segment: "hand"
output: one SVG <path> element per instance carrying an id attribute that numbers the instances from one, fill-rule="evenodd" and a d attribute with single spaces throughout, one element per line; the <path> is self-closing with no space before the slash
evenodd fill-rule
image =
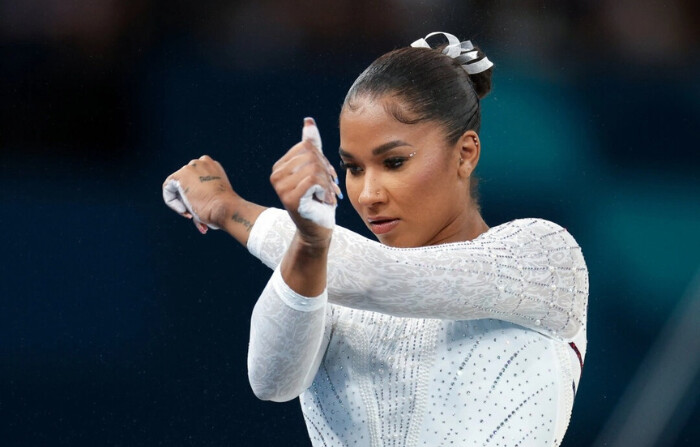
<path id="1" fill-rule="evenodd" d="M 313 119 L 307 117 L 304 122 L 305 129 L 303 141 L 294 146 L 279 160 L 274 164 L 270 180 L 277 194 L 297 227 L 297 234 L 303 242 L 311 246 L 329 246 L 332 229 L 326 228 L 309 219 L 302 217 L 299 212 L 300 202 L 303 196 L 315 185 L 322 187 L 321 198 L 314 196 L 313 200 L 336 206 L 335 194 L 342 195 L 335 181 L 337 174 L 321 151 L 321 143 Z"/>
<path id="2" fill-rule="evenodd" d="M 194 160 L 166 178 L 163 186 L 164 190 L 173 179 L 180 183 L 179 194 L 186 196 L 179 199 L 188 204 L 190 210 L 196 214 L 194 216 L 187 210 L 167 202 L 169 206 L 178 212 L 184 217 L 192 219 L 194 217 L 195 224 L 201 233 L 206 233 L 208 225 L 216 228 L 223 227 L 231 208 L 238 197 L 232 188 L 224 170 L 220 164 L 205 154 L 198 159 Z"/>

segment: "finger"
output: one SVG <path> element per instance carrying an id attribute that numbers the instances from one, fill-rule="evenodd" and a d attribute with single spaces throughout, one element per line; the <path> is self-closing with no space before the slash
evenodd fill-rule
<path id="1" fill-rule="evenodd" d="M 320 191 L 314 194 L 315 199 L 321 202 L 328 204 L 335 205 L 336 202 L 335 197 L 335 192 L 333 188 L 334 184 L 329 181 L 328 177 L 320 173 L 315 173 L 317 174 L 305 176 L 294 189 L 294 194 L 298 196 L 305 194 L 312 186 L 317 185 L 322 188 L 322 192 Z"/>
<path id="2" fill-rule="evenodd" d="M 296 209 L 298 205 L 299 198 L 307 193 L 308 189 L 317 184 L 323 191 L 315 194 L 317 200 L 331 204 L 335 204 L 333 185 L 324 171 L 319 171 L 318 166 L 307 166 L 296 175 L 284 177 L 274 184 L 275 191 L 286 206 Z"/>
<path id="3" fill-rule="evenodd" d="M 296 184 L 303 178 L 310 175 L 314 175 L 318 176 L 319 180 L 318 184 L 324 186 L 332 195 L 334 194 L 342 200 L 344 197 L 338 185 L 337 178 L 332 176 L 324 168 L 316 155 L 311 156 L 307 151 L 288 161 L 271 174 L 270 181 L 278 192 L 284 189 L 287 183 Z M 290 177 L 291 181 L 284 183 L 279 183 Z"/>
<path id="4" fill-rule="evenodd" d="M 164 189 L 168 183 L 172 180 L 177 180 L 175 172 L 167 177 L 166 178 L 162 185 L 162 189 Z"/>
<path id="5" fill-rule="evenodd" d="M 321 164 L 326 170 L 334 183 L 338 184 L 338 177 L 337 173 L 327 158 L 321 152 L 317 151 L 313 151 Z"/>
<path id="6" fill-rule="evenodd" d="M 320 133 L 314 119 L 311 117 L 304 118 L 304 126 L 302 132 L 302 141 L 311 143 L 318 151 L 318 153 L 324 164 L 335 182 L 338 183 L 338 176 L 334 168 L 323 154 L 322 147 L 322 142 Z"/>
<path id="7" fill-rule="evenodd" d="M 322 152 L 322 142 L 319 131 L 317 127 L 314 119 L 310 117 L 306 117 L 304 120 L 304 125 L 302 131 L 302 141 L 309 141 L 318 151 Z"/>
<path id="8" fill-rule="evenodd" d="M 178 180 L 170 179 L 164 185 L 162 191 L 164 201 L 166 205 L 175 211 L 180 214 L 184 214 L 188 211 L 183 200 L 181 196 L 180 184 Z"/>
<path id="9" fill-rule="evenodd" d="M 208 230 L 208 226 L 207 225 L 200 222 L 194 221 L 195 225 L 199 232 L 204 235 L 205 234 L 206 234 Z"/>
<path id="10" fill-rule="evenodd" d="M 295 174 L 305 167 L 319 164 L 316 155 L 314 154 L 315 150 L 307 150 L 309 149 L 297 151 L 293 156 L 285 157 L 277 162 L 273 167 L 273 171 L 271 175 L 271 182 Z"/>
<path id="11" fill-rule="evenodd" d="M 334 182 L 331 185 L 334 191 L 338 198 L 343 199 L 344 199 L 344 197 L 340 188 L 338 184 Z"/>
<path id="12" fill-rule="evenodd" d="M 302 146 L 298 148 L 295 148 L 295 152 L 291 153 L 289 159 L 295 158 L 304 154 L 311 154 L 316 159 L 320 166 L 321 166 L 326 170 L 328 174 L 333 180 L 337 179 L 337 173 L 322 152 L 318 151 L 313 145 L 310 141 L 307 140 L 300 143 Z"/>
<path id="13" fill-rule="evenodd" d="M 280 192 L 280 187 L 276 184 L 286 177 L 297 173 L 311 163 L 315 164 L 327 173 L 329 179 L 332 184 L 327 189 L 333 194 L 340 198 L 344 198 L 343 194 L 338 186 L 339 182 L 336 172 L 320 151 L 315 148 L 309 140 L 299 143 L 293 147 L 279 160 L 274 165 L 270 176 L 270 180 L 278 193 Z"/>
<path id="14" fill-rule="evenodd" d="M 271 175 L 271 181 L 274 183 L 288 177 L 292 177 L 299 181 L 306 176 L 313 175 L 328 175 L 327 172 L 313 153 L 307 151 L 296 156 L 277 166 Z"/>
<path id="15" fill-rule="evenodd" d="M 300 217 L 311 221 L 320 226 L 330 229 L 332 229 L 335 223 L 335 207 L 333 203 L 329 204 L 321 203 L 314 197 L 319 193 L 325 192 L 319 185 L 315 184 L 308 189 L 299 200 L 298 213 Z M 305 185 L 299 185 L 303 187 Z"/>
<path id="16" fill-rule="evenodd" d="M 314 146 L 309 147 L 307 143 L 302 141 L 296 144 L 285 153 L 281 158 L 277 160 L 273 166 L 273 170 L 278 166 L 285 163 L 295 157 L 307 151 L 311 151 L 318 152 L 312 147 Z"/>

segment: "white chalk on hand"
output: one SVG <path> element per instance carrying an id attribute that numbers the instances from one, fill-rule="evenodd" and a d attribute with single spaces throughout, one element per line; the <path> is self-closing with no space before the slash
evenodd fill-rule
<path id="1" fill-rule="evenodd" d="M 326 228 L 332 229 L 335 224 L 335 214 L 336 204 L 329 204 L 324 202 L 327 191 L 320 185 L 316 184 L 309 188 L 301 198 L 297 212 L 303 217 L 317 224 Z M 306 123 L 310 121 L 314 123 L 311 125 L 305 124 L 302 131 L 302 141 L 308 141 L 322 153 L 322 143 L 319 131 L 312 118 L 305 118 Z"/>
<path id="2" fill-rule="evenodd" d="M 167 206 L 180 214 L 188 213 L 192 215 L 193 220 L 198 229 L 203 233 L 207 230 L 199 217 L 192 208 L 178 180 L 171 179 L 163 186 L 163 198 Z M 206 226 L 215 230 L 220 228 L 211 224 L 206 224 Z"/>

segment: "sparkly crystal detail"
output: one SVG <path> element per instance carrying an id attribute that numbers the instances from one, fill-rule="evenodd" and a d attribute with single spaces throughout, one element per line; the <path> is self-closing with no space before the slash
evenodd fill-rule
<path id="1" fill-rule="evenodd" d="M 563 228 L 541 219 L 521 219 L 493 228 L 473 241 L 412 249 L 396 249 L 371 242 L 340 227 L 335 227 L 329 260 L 329 302 L 324 309 L 305 312 L 289 308 L 267 287 L 258 301 L 252 322 L 249 361 L 251 383 L 272 389 L 260 393 L 269 399 L 286 400 L 298 395 L 313 446 L 430 446 L 445 445 L 558 446 L 567 428 L 580 368 L 567 343 L 574 338 L 585 356 L 585 330 L 588 278 L 580 248 Z M 268 210 L 260 216 L 251 234 L 250 250 L 270 267 L 277 266 L 295 230 L 285 211 Z"/>

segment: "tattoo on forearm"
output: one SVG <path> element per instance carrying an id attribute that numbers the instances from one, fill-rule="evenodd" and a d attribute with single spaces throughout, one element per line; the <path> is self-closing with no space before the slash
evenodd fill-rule
<path id="1" fill-rule="evenodd" d="M 235 212 L 232 217 L 232 220 L 245 226 L 248 233 L 250 231 L 252 227 L 253 226 L 251 222 L 244 218 L 244 217 L 240 216 L 238 212 Z"/>
<path id="2" fill-rule="evenodd" d="M 219 176 L 214 176 L 209 175 L 205 176 L 199 176 L 199 178 L 200 182 L 204 182 L 216 180 L 221 179 L 221 177 Z"/>

